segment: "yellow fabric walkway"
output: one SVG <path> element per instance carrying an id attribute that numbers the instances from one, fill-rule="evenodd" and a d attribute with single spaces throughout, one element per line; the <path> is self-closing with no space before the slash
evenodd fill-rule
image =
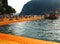
<path id="1" fill-rule="evenodd" d="M 39 20 L 43 19 L 44 18 L 40 16 L 36 16 L 32 17 L 32 15 L 29 19 L 29 17 L 25 18 L 26 17 L 21 18 L 19 17 L 17 21 L 16 18 L 14 18 L 11 20 L 8 19 L 10 18 L 4 18 L 3 21 L 0 21 L 0 26 L 10 24 L 18 22 L 23 22 L 28 21 Z M 2 20 L 1 18 L 0 20 Z"/>
<path id="2" fill-rule="evenodd" d="M 19 36 L 12 36 L 14 35 L 4 34 L 0 33 L 0 44 L 60 44 L 60 43 L 48 41 L 40 40 L 28 38 Z"/>

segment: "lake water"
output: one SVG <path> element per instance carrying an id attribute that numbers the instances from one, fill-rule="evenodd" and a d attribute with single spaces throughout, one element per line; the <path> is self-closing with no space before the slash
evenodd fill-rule
<path id="1" fill-rule="evenodd" d="M 42 40 L 40 39 L 44 40 L 48 40 L 51 41 L 60 42 L 60 18 L 55 20 L 50 20 L 46 19 L 33 21 L 22 22 L 18 23 L 19 22 L 16 23 L 3 26 L 0 27 L 0 32 L 2 32 L 3 30 L 4 33 L 16 35 L 21 36 L 25 36 L 26 37 L 39 39 Z"/>

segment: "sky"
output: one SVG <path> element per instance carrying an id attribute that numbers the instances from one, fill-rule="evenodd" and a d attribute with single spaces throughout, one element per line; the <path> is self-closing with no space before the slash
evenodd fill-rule
<path id="1" fill-rule="evenodd" d="M 12 6 L 16 11 L 18 13 L 20 13 L 24 5 L 25 4 L 31 0 L 8 0 L 8 5 Z"/>

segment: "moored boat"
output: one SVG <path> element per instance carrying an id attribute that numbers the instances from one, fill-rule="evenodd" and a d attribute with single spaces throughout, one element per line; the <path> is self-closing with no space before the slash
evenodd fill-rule
<path id="1" fill-rule="evenodd" d="M 58 11 L 54 10 L 55 11 L 51 11 L 51 12 L 47 14 L 46 12 L 45 15 L 45 17 L 44 15 L 45 19 L 58 19 L 59 13 L 58 15 Z"/>

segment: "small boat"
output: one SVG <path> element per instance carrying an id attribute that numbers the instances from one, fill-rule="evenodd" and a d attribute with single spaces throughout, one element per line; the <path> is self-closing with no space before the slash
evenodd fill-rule
<path id="1" fill-rule="evenodd" d="M 46 18 L 44 19 L 58 19 L 58 12 L 56 11 L 52 11 L 48 14 L 46 13 L 44 17 Z"/>

